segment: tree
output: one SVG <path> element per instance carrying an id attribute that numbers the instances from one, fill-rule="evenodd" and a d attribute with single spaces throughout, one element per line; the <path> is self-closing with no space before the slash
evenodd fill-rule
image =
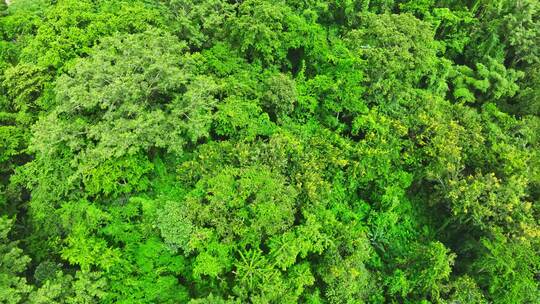
<path id="1" fill-rule="evenodd" d="M 540 121 L 538 117 L 540 7 L 536 1 L 332 0 L 287 1 L 163 0 L 18 0 L 0 8 L 0 302 L 13 303 L 534 303 L 539 302 L 539 275 Z"/>
<path id="2" fill-rule="evenodd" d="M 5 303 L 20 303 L 25 299 L 30 291 L 32 291 L 32 286 L 28 284 L 26 279 L 23 274 L 30 262 L 30 258 L 24 254 L 22 250 L 17 245 L 17 243 L 10 240 L 8 236 L 14 221 L 5 217 L 0 217 L 0 300 Z"/>

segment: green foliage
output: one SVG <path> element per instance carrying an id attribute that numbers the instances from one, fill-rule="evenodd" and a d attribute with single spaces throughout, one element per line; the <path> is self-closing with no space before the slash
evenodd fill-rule
<path id="1" fill-rule="evenodd" d="M 246 54 L 248 59 L 260 61 L 264 63 L 271 63 L 276 61 L 285 59 L 287 54 L 287 49 L 291 47 L 298 47 L 298 37 L 305 21 L 294 14 L 291 9 L 285 2 L 281 1 L 276 2 L 263 0 L 249 0 L 240 2 L 238 9 L 239 15 L 233 19 L 232 18 L 230 27 L 232 42 L 239 45 L 241 51 Z"/>
<path id="2" fill-rule="evenodd" d="M 533 248 L 534 245 L 524 238 L 513 239 L 508 239 L 501 235 L 496 233 L 492 239 L 481 239 L 481 248 L 482 257 L 475 262 L 472 266 L 474 270 L 479 276 L 478 282 L 480 286 L 485 287 L 490 298 L 500 303 L 518 303 L 537 302 L 540 298 L 538 282 L 536 275 L 540 266 L 540 261 L 538 255 Z"/>
<path id="3" fill-rule="evenodd" d="M 222 0 L 212 0 L 208 1 L 194 0 L 184 1 L 186 0 L 165 0 L 165 5 L 169 8 L 169 12 L 175 21 L 171 26 L 175 33 L 189 42 L 190 47 L 197 49 L 209 48 L 221 40 L 225 38 L 224 28 L 229 18 L 233 17 L 235 13 L 234 9 L 236 5 Z"/>
<path id="4" fill-rule="evenodd" d="M 515 82 L 524 75 L 511 69 L 507 69 L 501 64 L 492 59 L 489 59 L 489 66 L 478 63 L 475 71 L 466 66 L 458 66 L 455 71 L 451 72 L 449 76 L 452 80 L 453 87 L 453 96 L 457 101 L 470 102 L 481 102 L 485 99 L 491 101 L 495 101 L 505 97 L 511 97 L 515 95 L 519 88 Z M 475 92 L 481 92 L 481 94 L 475 94 Z"/>
<path id="5" fill-rule="evenodd" d="M 77 304 L 98 302 L 104 298 L 105 294 L 104 290 L 107 282 L 102 278 L 100 273 L 90 272 L 85 272 L 77 271 L 74 277 L 70 275 L 65 275 L 60 271 L 51 274 L 51 277 L 45 281 L 38 289 L 29 296 L 28 302 L 33 304 L 58 303 L 66 303 Z"/>
<path id="6" fill-rule="evenodd" d="M 116 32 L 141 32 L 152 26 L 160 26 L 163 21 L 159 16 L 159 11 L 145 5 L 143 1 L 104 1 L 98 4 L 92 1 L 66 0 L 60 0 L 45 10 L 42 21 L 38 24 L 33 39 L 21 50 L 21 60 L 34 63 L 43 67 L 51 67 L 57 69 L 68 63 L 73 59 L 89 52 L 91 47 L 100 39 Z"/>
<path id="7" fill-rule="evenodd" d="M 331 0 L 290 1 L 160 0 L 16 0 L 0 5 L 0 303 L 495 303 L 539 303 L 540 251 L 540 121 L 538 117 L 540 101 L 540 6 L 537 1 Z"/>
<path id="8" fill-rule="evenodd" d="M 4 303 L 20 303 L 25 299 L 28 293 L 32 290 L 32 286 L 27 284 L 27 280 L 22 273 L 26 271 L 26 268 L 30 261 L 30 258 L 24 254 L 22 250 L 18 247 L 16 242 L 11 241 L 8 237 L 8 234 L 12 228 L 13 220 L 4 217 L 0 217 L 0 300 Z"/>
<path id="9" fill-rule="evenodd" d="M 182 58 L 183 44 L 170 35 L 153 30 L 142 34 L 120 35 L 104 40 L 91 56 L 78 61 L 71 75 L 64 75 L 57 81 L 56 90 L 57 107 L 48 116 L 38 123 L 41 133 L 48 138 L 35 137 L 34 149 L 47 154 L 55 153 L 55 148 L 65 142 L 78 143 L 77 145 L 68 144 L 73 151 L 83 150 L 89 160 L 100 160 L 134 154 L 152 147 L 166 148 L 178 152 L 187 141 L 195 141 L 206 134 L 196 123 L 195 128 L 187 121 L 202 121 L 203 126 L 208 106 L 213 102 L 208 80 L 190 77 L 188 62 L 189 58 Z M 183 89 L 187 94 L 178 95 Z M 57 137 L 51 137 L 47 134 L 57 134 Z"/>
<path id="10" fill-rule="evenodd" d="M 445 67 L 446 62 L 437 57 L 437 52 L 440 47 L 438 42 L 433 39 L 434 33 L 427 23 L 421 21 L 408 14 L 391 15 L 387 14 L 378 15 L 369 13 L 360 16 L 362 22 L 358 29 L 351 30 L 346 37 L 352 49 L 357 52 L 357 56 L 365 61 L 365 84 L 369 84 L 365 98 L 368 103 L 373 104 L 385 103 L 387 108 L 392 108 L 392 102 L 403 103 L 410 99 L 408 95 L 414 92 L 414 88 L 424 88 L 436 93 L 446 89 L 446 84 L 440 80 L 446 76 L 440 70 Z"/>
<path id="11" fill-rule="evenodd" d="M 460 303 L 469 303 L 480 304 L 487 303 L 481 291 L 473 279 L 467 276 L 457 278 L 452 285 L 452 294 L 449 300 Z"/>

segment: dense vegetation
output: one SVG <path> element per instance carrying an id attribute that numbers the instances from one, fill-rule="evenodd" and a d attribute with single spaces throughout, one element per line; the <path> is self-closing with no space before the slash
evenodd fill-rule
<path id="1" fill-rule="evenodd" d="M 14 0 L 0 8 L 0 303 L 540 303 L 540 2 L 536 0 L 244 0 Z"/>

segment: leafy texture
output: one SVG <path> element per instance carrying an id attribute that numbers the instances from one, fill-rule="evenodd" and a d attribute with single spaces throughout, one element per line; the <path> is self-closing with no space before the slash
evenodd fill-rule
<path id="1" fill-rule="evenodd" d="M 336 303 L 540 303 L 540 211 L 538 204 L 540 197 L 540 6 L 536 0 L 454 1 L 414 0 L 278 0 L 99 0 L 15 0 L 0 4 L 0 303 L 226 303 Z"/>

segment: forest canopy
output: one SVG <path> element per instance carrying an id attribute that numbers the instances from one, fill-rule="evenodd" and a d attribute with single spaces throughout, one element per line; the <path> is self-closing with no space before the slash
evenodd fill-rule
<path id="1" fill-rule="evenodd" d="M 244 0 L 15 0 L 0 4 L 0 303 L 188 303 L 192 304 L 235 303 L 453 303 L 540 303 L 540 2 L 536 0 Z"/>

